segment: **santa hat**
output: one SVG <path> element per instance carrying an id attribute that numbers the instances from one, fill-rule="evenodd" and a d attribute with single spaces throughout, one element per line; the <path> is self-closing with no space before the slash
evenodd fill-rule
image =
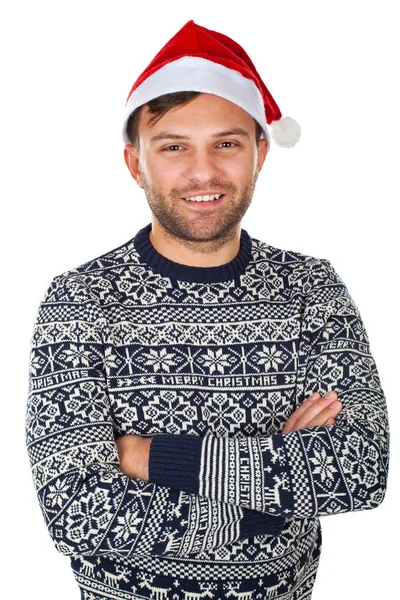
<path id="1" fill-rule="evenodd" d="M 262 129 L 264 138 L 271 144 L 267 123 L 271 128 L 272 138 L 281 147 L 293 147 L 300 138 L 300 125 L 290 117 L 283 118 L 279 108 L 254 66 L 248 55 L 240 45 L 226 35 L 198 25 L 191 19 L 172 37 L 156 55 L 134 84 L 128 96 L 123 127 L 123 138 L 125 143 L 130 143 L 126 128 L 129 117 L 136 108 L 161 95 L 181 91 L 195 91 L 217 95 L 234 103 L 243 109 L 258 122 Z"/>

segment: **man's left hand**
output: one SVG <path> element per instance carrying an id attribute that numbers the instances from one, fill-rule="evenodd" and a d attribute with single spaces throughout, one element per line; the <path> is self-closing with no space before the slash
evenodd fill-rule
<path id="1" fill-rule="evenodd" d="M 148 470 L 149 454 L 152 437 L 144 437 L 134 434 L 128 434 L 122 436 L 116 440 L 117 447 L 119 456 L 120 470 L 130 478 L 137 478 L 148 482 Z"/>

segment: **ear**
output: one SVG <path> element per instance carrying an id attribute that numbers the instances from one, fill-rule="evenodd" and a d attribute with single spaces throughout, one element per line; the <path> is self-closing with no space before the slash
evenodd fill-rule
<path id="1" fill-rule="evenodd" d="M 140 170 L 138 154 L 136 148 L 130 144 L 126 144 L 124 148 L 124 156 L 125 162 L 132 176 L 140 188 L 144 188 L 141 181 Z"/>
<path id="2" fill-rule="evenodd" d="M 257 149 L 258 157 L 258 163 L 257 168 L 259 173 L 263 165 L 267 154 L 269 150 L 269 144 L 267 140 L 263 138 L 261 138 L 258 143 Z"/>

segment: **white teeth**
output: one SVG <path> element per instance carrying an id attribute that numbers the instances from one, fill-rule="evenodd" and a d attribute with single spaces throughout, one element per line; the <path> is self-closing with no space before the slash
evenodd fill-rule
<path id="1" fill-rule="evenodd" d="M 184 199 L 187 200 L 196 202 L 200 202 L 204 201 L 206 202 L 214 200 L 219 198 L 223 195 L 221 194 L 216 194 L 214 195 L 210 195 L 198 196 L 188 197 Z"/>

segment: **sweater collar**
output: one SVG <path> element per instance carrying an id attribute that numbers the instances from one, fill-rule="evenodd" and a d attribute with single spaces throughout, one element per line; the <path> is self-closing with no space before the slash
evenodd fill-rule
<path id="1" fill-rule="evenodd" d="M 151 223 L 138 231 L 134 238 L 134 245 L 142 261 L 147 264 L 156 272 L 171 279 L 192 282 L 197 282 L 210 283 L 228 281 L 243 273 L 247 267 L 252 257 L 251 251 L 252 247 L 251 237 L 243 228 L 241 229 L 240 246 L 238 254 L 230 261 L 222 265 L 210 267 L 201 267 L 184 265 L 173 261 L 167 258 L 158 252 L 152 244 L 149 237 L 149 233 L 152 227 Z"/>

